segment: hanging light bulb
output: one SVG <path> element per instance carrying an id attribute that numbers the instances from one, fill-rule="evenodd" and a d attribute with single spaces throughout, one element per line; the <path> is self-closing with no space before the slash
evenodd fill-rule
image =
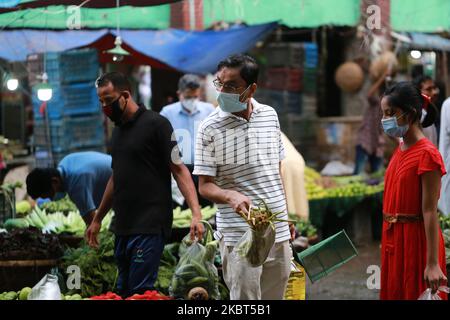
<path id="1" fill-rule="evenodd" d="M 412 50 L 410 53 L 411 57 L 415 59 L 420 59 L 422 55 L 421 51 L 417 50 Z"/>
<path id="2" fill-rule="evenodd" d="M 46 73 L 44 73 L 42 77 L 43 83 L 37 85 L 37 95 L 39 100 L 45 102 L 51 100 L 53 91 L 51 86 L 47 83 L 48 77 Z"/>
<path id="3" fill-rule="evenodd" d="M 130 53 L 122 48 L 122 41 L 120 36 L 117 36 L 114 43 L 115 45 L 116 46 L 112 49 L 106 51 L 106 53 L 111 54 L 114 62 L 119 62 L 123 60 L 125 56 L 130 55 Z"/>
<path id="4" fill-rule="evenodd" d="M 10 78 L 9 80 L 8 78 L 6 85 L 7 83 L 7 86 L 8 90 L 13 91 L 14 91 L 18 88 L 19 84 L 19 83 L 18 79 L 14 78 Z"/>
<path id="5" fill-rule="evenodd" d="M 120 0 L 116 0 L 117 16 L 117 32 L 114 44 L 116 46 L 112 49 L 103 52 L 113 55 L 112 56 L 113 63 L 114 62 L 119 62 L 123 60 L 125 56 L 130 55 L 130 53 L 122 48 L 122 40 L 120 36 Z"/>

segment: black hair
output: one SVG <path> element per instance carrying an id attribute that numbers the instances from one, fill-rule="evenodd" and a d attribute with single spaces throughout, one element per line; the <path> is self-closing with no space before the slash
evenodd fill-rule
<path id="1" fill-rule="evenodd" d="M 422 124 L 423 127 L 428 127 L 434 123 L 437 115 L 437 110 L 435 106 L 425 98 L 423 97 L 419 88 L 411 82 L 398 82 L 387 89 L 384 94 L 387 99 L 388 105 L 394 107 L 401 109 L 404 112 L 411 114 L 411 118 L 413 122 L 419 122 L 421 118 L 423 108 L 428 104 L 427 114 Z"/>
<path id="2" fill-rule="evenodd" d="M 420 75 L 414 78 L 413 77 L 413 82 L 416 87 L 418 87 L 419 90 L 421 90 L 421 87 L 424 82 L 429 81 L 435 81 L 429 76 L 424 75 Z"/>
<path id="3" fill-rule="evenodd" d="M 52 183 L 51 179 L 54 177 L 60 177 L 59 170 L 52 168 L 36 168 L 30 172 L 26 178 L 27 192 L 30 196 L 34 199 L 41 197 L 48 194 L 52 191 Z"/>
<path id="4" fill-rule="evenodd" d="M 232 68 L 240 68 L 240 76 L 243 78 L 247 85 L 250 85 L 257 82 L 259 70 L 259 68 L 255 60 L 251 57 L 247 55 L 241 54 L 236 54 L 230 56 L 224 60 L 221 61 L 218 65 L 218 72 L 225 67 Z"/>
<path id="5" fill-rule="evenodd" d="M 181 91 L 185 91 L 186 89 L 195 90 L 199 88 L 201 83 L 200 79 L 198 76 L 191 74 L 187 74 L 183 76 L 179 79 L 178 86 L 178 90 Z"/>
<path id="6" fill-rule="evenodd" d="M 131 94 L 131 86 L 129 81 L 126 76 L 119 72 L 110 72 L 100 76 L 96 81 L 95 83 L 96 87 L 102 87 L 107 86 L 110 82 L 113 86 L 115 90 L 116 89 L 120 91 L 129 91 Z"/>

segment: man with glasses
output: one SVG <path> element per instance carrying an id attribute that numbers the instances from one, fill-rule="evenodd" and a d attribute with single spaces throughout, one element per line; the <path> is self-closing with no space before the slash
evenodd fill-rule
<path id="1" fill-rule="evenodd" d="M 217 99 L 219 106 L 200 126 L 197 137 L 195 164 L 194 174 L 199 175 L 199 191 L 202 196 L 218 204 L 218 211 L 216 216 L 217 230 L 215 237 L 220 240 L 220 249 L 222 260 L 224 279 L 230 291 L 230 299 L 235 300 L 283 299 L 286 286 L 290 272 L 291 251 L 288 240 L 293 237 L 294 229 L 289 227 L 288 222 L 276 222 L 276 242 L 263 266 L 255 267 L 231 261 L 230 254 L 236 244 L 248 229 L 248 225 L 237 212 L 247 213 L 251 205 L 258 204 L 262 198 L 273 212 L 285 212 L 278 217 L 283 220 L 287 220 L 286 200 L 280 173 L 280 162 L 285 157 L 278 118 L 274 108 L 259 103 L 253 97 L 257 88 L 258 66 L 253 58 L 245 55 L 233 55 L 219 63 L 217 77 L 214 81 L 217 92 Z"/>
<path id="2" fill-rule="evenodd" d="M 198 76 L 191 74 L 186 74 L 179 80 L 177 93 L 180 101 L 166 106 L 162 110 L 160 114 L 169 120 L 173 128 L 179 145 L 181 149 L 182 157 L 183 162 L 192 174 L 194 168 L 195 140 L 199 123 L 215 110 L 212 104 L 200 101 L 201 85 L 201 81 Z M 203 207 L 212 204 L 205 199 L 199 197 L 200 205 Z M 198 180 L 196 176 L 193 176 L 194 183 L 198 188 Z M 181 208 L 185 209 L 186 205 Z"/>
<path id="3" fill-rule="evenodd" d="M 103 111 L 115 124 L 112 139 L 112 173 L 105 190 L 102 201 L 86 234 L 89 245 L 98 247 L 98 235 L 102 220 L 112 207 L 116 215 L 113 230 L 115 234 L 115 256 L 119 271 L 118 284 L 119 293 L 124 297 L 154 289 L 160 259 L 165 243 L 170 236 L 173 217 L 171 187 L 171 173 L 177 182 L 193 213 L 191 225 L 191 238 L 202 237 L 203 227 L 201 221 L 201 213 L 194 185 L 188 170 L 180 160 L 176 141 L 172 140 L 173 129 L 167 119 L 137 103 L 133 100 L 128 79 L 119 72 L 111 72 L 100 77 L 96 82 L 97 92 Z"/>

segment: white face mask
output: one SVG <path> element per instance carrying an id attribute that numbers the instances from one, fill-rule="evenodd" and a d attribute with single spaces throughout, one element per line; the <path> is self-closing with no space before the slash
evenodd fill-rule
<path id="1" fill-rule="evenodd" d="M 182 106 L 188 111 L 191 113 L 192 113 L 195 111 L 196 111 L 199 100 L 200 99 L 185 99 L 181 101 Z"/>

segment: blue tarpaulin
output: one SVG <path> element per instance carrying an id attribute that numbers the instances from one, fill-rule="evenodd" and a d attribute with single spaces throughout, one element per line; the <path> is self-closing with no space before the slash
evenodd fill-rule
<path id="1" fill-rule="evenodd" d="M 148 57 L 159 61 L 182 72 L 204 74 L 215 71 L 218 62 L 233 53 L 242 53 L 248 51 L 260 40 L 269 34 L 278 24 L 273 22 L 249 27 L 241 26 L 222 31 L 188 31 L 171 29 L 154 31 L 150 30 L 137 31 L 131 30 L 122 30 L 120 34 L 125 45 Z M 24 61 L 29 54 L 54 51 L 63 51 L 86 46 L 93 45 L 110 34 L 115 36 L 115 32 L 106 30 L 90 31 L 81 30 L 67 31 L 18 30 L 0 32 L 0 58 L 12 61 Z"/>
<path id="2" fill-rule="evenodd" d="M 411 44 L 417 48 L 421 49 L 438 50 L 446 51 L 450 51 L 450 40 L 437 35 L 428 34 L 422 33 L 411 32 L 409 34 L 412 41 Z"/>
<path id="3" fill-rule="evenodd" d="M 391 32 L 391 35 L 395 38 L 405 43 L 404 46 L 411 49 L 433 50 L 450 51 L 450 39 L 445 38 L 438 35 L 416 32 L 400 32 L 402 33 Z"/>

